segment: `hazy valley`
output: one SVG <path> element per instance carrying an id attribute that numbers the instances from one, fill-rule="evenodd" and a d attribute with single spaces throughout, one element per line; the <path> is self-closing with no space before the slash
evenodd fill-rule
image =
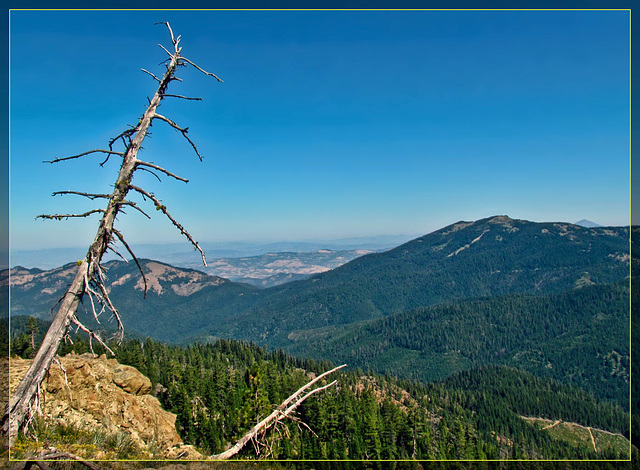
<path id="1" fill-rule="evenodd" d="M 363 249 L 337 251 L 325 249 L 312 252 L 290 252 L 268 253 L 261 255 L 249 257 L 216 259 L 208 263 L 207 268 L 200 268 L 197 262 L 191 263 L 182 263 L 178 266 L 200 269 L 209 274 L 226 278 L 233 281 L 246 283 L 260 287 L 271 287 L 292 281 L 305 279 L 313 275 L 334 269 L 360 256 L 374 252 L 373 250 Z"/>

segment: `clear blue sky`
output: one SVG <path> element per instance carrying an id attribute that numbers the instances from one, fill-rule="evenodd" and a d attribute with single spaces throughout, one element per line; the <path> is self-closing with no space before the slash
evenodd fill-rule
<path id="1" fill-rule="evenodd" d="M 198 240 L 287 240 L 393 234 L 423 234 L 454 222 L 501 214 L 537 221 L 575 221 L 586 218 L 604 225 L 626 225 L 629 221 L 629 19 L 627 11 L 495 11 L 243 12 L 235 11 L 73 12 L 15 11 L 11 13 L 11 247 L 23 249 L 87 245 L 93 238 L 99 218 L 64 222 L 33 220 L 39 213 L 65 213 L 101 207 L 74 196 L 50 197 L 54 190 L 110 192 L 117 170 L 116 163 L 100 168 L 101 155 L 49 166 L 41 161 L 105 147 L 109 138 L 138 120 L 157 84 L 140 67 L 161 75 L 165 55 L 156 43 L 169 44 L 167 30 L 153 22 L 168 20 L 182 38 L 183 54 L 225 80 L 223 85 L 191 69 L 180 69 L 183 83 L 173 82 L 170 92 L 204 98 L 204 102 L 165 101 L 159 111 L 185 127 L 206 159 L 200 163 L 186 140 L 159 121 L 139 158 L 156 162 L 190 179 L 189 185 L 140 173 L 134 182 L 154 192 Z M 118 220 L 130 243 L 180 241 L 180 235 L 151 207 L 151 222 L 132 211 Z"/>

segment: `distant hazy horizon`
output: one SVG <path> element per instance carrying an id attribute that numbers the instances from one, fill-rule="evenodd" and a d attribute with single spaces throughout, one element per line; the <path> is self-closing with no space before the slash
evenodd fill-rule
<path id="1" fill-rule="evenodd" d="M 404 243 L 419 236 L 415 235 L 384 235 L 368 237 L 358 237 L 337 239 L 313 240 L 281 240 L 271 241 L 247 240 L 202 242 L 201 244 L 209 261 L 219 258 L 236 258 L 261 255 L 271 252 L 309 252 L 327 249 L 336 251 L 347 249 L 389 249 Z M 85 256 L 88 246 L 70 246 L 33 249 L 11 249 L 11 267 L 19 266 L 30 268 L 50 269 L 71 262 Z M 182 242 L 178 243 L 144 243 L 131 246 L 138 258 L 148 258 L 171 263 L 177 259 L 183 262 L 190 258 L 199 264 L 201 260 L 199 253 L 195 252 L 190 244 Z M 121 259 L 109 251 L 104 259 Z"/>
<path id="2" fill-rule="evenodd" d="M 348 249 L 390 249 L 414 239 L 445 227 L 441 226 L 429 231 L 411 234 L 383 234 L 357 237 L 274 240 L 259 239 L 204 241 L 201 244 L 209 260 L 220 258 L 231 258 L 262 255 L 271 252 L 307 252 L 325 249 L 335 250 Z M 10 267 L 20 266 L 30 268 L 51 269 L 83 257 L 87 252 L 89 240 L 86 245 L 31 248 L 12 247 Z M 189 243 L 181 240 L 176 242 L 166 243 L 151 240 L 146 243 L 135 244 L 131 247 L 139 258 L 151 258 L 170 263 L 175 259 L 183 261 L 189 257 L 200 263 L 200 256 Z M 585 221 L 601 226 L 598 222 L 588 219 L 582 219 L 574 222 L 546 220 L 533 222 L 557 222 L 574 224 Z M 120 259 L 115 255 L 109 252 L 104 259 Z M 628 226 L 628 222 L 619 226 Z"/>
<path id="3" fill-rule="evenodd" d="M 599 226 L 630 226 L 629 221 L 619 224 L 602 224 L 598 221 L 584 217 L 579 220 L 533 220 L 520 217 L 512 217 L 508 214 L 497 213 L 476 219 L 461 219 L 449 222 L 443 225 L 412 233 L 391 233 L 357 234 L 346 236 L 332 236 L 300 238 L 261 238 L 257 237 L 249 238 L 210 239 L 202 238 L 200 243 L 207 245 L 231 246 L 238 245 L 251 245 L 255 246 L 266 245 L 305 243 L 322 244 L 322 243 L 346 245 L 350 243 L 383 243 L 383 240 L 410 240 L 424 235 L 461 221 L 472 222 L 484 218 L 499 215 L 506 215 L 511 218 L 543 223 L 544 222 L 554 222 L 576 224 L 584 220 L 594 223 Z M 62 244 L 58 245 L 46 244 L 42 246 L 29 246 L 23 245 L 18 241 L 11 245 L 11 251 L 38 251 L 43 250 L 86 249 L 93 239 L 88 239 L 83 243 L 81 239 L 77 245 Z M 169 246 L 182 247 L 186 252 L 193 248 L 185 239 L 178 237 L 174 240 L 159 240 L 149 237 L 149 239 L 135 244 L 137 246 Z"/>

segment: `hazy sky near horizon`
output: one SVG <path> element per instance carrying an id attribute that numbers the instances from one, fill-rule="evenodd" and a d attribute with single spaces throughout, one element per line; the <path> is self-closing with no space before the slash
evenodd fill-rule
<path id="1" fill-rule="evenodd" d="M 108 139 L 138 121 L 157 85 L 141 68 L 161 76 L 166 55 L 156 43 L 169 44 L 168 31 L 156 21 L 169 21 L 175 33 L 182 35 L 183 55 L 224 79 L 222 85 L 190 68 L 181 68 L 168 93 L 202 97 L 202 102 L 166 99 L 158 112 L 189 128 L 189 135 L 206 159 L 200 163 L 185 138 L 164 123 L 156 122 L 138 157 L 161 165 L 191 180 L 189 184 L 137 172 L 134 183 L 154 193 L 198 240 L 294 240 L 386 234 L 424 234 L 459 220 L 473 220 L 499 214 L 536 221 L 576 221 L 585 217 L 602 225 L 629 224 L 629 12 L 621 11 L 11 11 L 10 18 L 11 245 L 17 249 L 86 246 L 93 240 L 99 218 L 63 221 L 33 220 L 37 214 L 81 212 L 102 206 L 75 196 L 50 196 L 57 189 L 109 193 L 119 168 L 115 157 L 101 169 L 102 154 L 53 165 L 41 161 L 107 146 Z M 152 221 L 133 211 L 119 217 L 119 228 L 130 243 L 173 242 L 182 239 L 171 223 L 147 204 Z"/>

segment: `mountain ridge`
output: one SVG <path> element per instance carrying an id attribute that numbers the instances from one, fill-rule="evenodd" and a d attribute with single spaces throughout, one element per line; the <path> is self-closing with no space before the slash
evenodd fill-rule
<path id="1" fill-rule="evenodd" d="M 366 320 L 450 299 L 517 292 L 542 293 L 576 287 L 575 283 L 605 283 L 614 282 L 628 275 L 628 227 L 588 229 L 564 223 L 537 223 L 496 216 L 473 222 L 460 221 L 387 251 L 363 256 L 333 270 L 316 275 L 306 281 L 298 281 L 267 290 L 259 308 L 282 312 L 289 309 L 298 315 L 296 320 L 308 322 L 308 328 Z M 249 318 L 257 314 L 251 309 L 236 318 L 245 334 L 252 328 Z M 265 335 L 253 327 L 253 340 Z M 290 298 L 296 305 L 284 305 L 282 298 Z M 269 331 L 267 335 L 283 335 L 278 331 Z"/>
<path id="2" fill-rule="evenodd" d="M 515 293 L 543 294 L 571 289 L 585 285 L 615 283 L 628 276 L 629 250 L 629 227 L 586 228 L 566 223 L 537 223 L 500 216 L 495 216 L 472 222 L 460 221 L 384 252 L 364 255 L 335 269 L 300 280 L 265 289 L 228 281 L 214 280 L 200 271 L 166 267 L 166 264 L 145 260 L 142 264 L 157 263 L 171 279 L 160 276 L 145 301 L 140 294 L 140 278 L 135 265 L 114 261 L 107 262 L 110 281 L 121 280 L 113 289 L 114 302 L 133 329 L 145 331 L 161 340 L 180 341 L 196 337 L 225 337 L 252 340 L 278 347 L 288 345 L 287 336 L 291 331 L 333 326 L 373 319 L 450 300 Z M 41 285 L 37 292 L 15 282 L 12 290 L 12 313 L 46 318 L 64 283 L 58 272 L 56 293 L 51 285 Z M 167 322 L 173 326 L 172 331 L 161 331 L 160 322 Z M 45 277 L 44 272 L 34 276 Z"/>

